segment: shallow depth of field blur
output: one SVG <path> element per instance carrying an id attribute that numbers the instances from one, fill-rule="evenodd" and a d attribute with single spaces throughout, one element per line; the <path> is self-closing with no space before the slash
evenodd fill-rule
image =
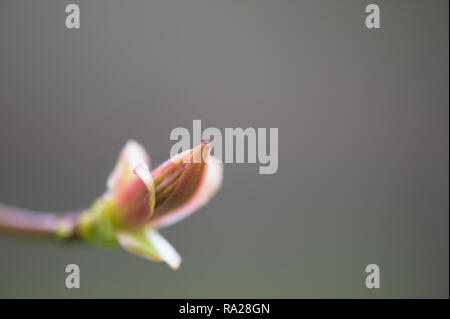
<path id="1" fill-rule="evenodd" d="M 41 210 L 59 211 L 84 207 L 104 191 L 105 181 L 121 148 L 128 138 L 134 138 L 148 149 L 154 167 L 168 158 L 173 141 L 168 140 L 171 129 L 182 126 L 191 130 L 193 119 L 201 119 L 203 128 L 279 127 L 279 169 L 275 175 L 259 175 L 256 164 L 225 164 L 223 188 L 209 204 L 189 218 L 161 232 L 184 257 L 180 270 L 173 271 L 163 263 L 155 263 L 129 255 L 125 251 L 46 241 L 0 233 L 0 298 L 34 297 L 218 298 L 389 297 L 448 297 L 449 279 L 449 66 L 448 1 L 376 1 L 381 8 L 381 30 L 368 30 L 365 26 L 365 1 L 260 1 L 178 0 L 136 1 L 75 1 L 81 8 L 81 29 L 69 30 L 64 26 L 66 1 L 52 0 L 0 1 L 0 202 Z M 369 290 L 364 286 L 366 264 L 377 263 L 381 269 L 381 288 Z M 81 267 L 81 289 L 65 288 L 65 266 L 73 262 Z"/>

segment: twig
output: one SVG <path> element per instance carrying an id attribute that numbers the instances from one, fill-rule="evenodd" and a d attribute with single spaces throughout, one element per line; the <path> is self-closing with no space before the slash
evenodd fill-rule
<path id="1" fill-rule="evenodd" d="M 77 231 L 76 227 L 78 218 L 81 212 L 61 213 L 37 212 L 0 203 L 0 229 L 10 230 L 9 231 L 25 233 L 42 236 L 54 236 L 66 238 L 77 238 Z"/>

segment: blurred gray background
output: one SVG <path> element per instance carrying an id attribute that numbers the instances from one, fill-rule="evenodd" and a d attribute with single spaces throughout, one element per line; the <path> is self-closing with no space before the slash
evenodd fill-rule
<path id="1" fill-rule="evenodd" d="M 173 272 L 165 264 L 148 262 L 122 251 L 74 244 L 69 245 L 0 233 L 0 298 L 93 297 L 188 298 L 253 297 L 257 298 L 362 297 L 374 298 L 449 297 L 449 34 L 448 1 L 375 1 L 381 8 L 381 30 L 368 30 L 364 25 L 366 1 L 285 1 L 245 0 L 75 1 L 81 8 L 81 29 L 65 29 L 65 6 L 71 1 L 0 1 L 0 201 L 33 209 L 56 211 L 83 208 L 104 191 L 105 181 L 124 142 L 134 137 L 148 149 L 154 166 L 167 159 L 173 142 L 168 139 L 172 129 L 179 126 L 191 129 L 193 119 L 201 119 L 203 127 L 279 127 L 279 171 L 274 175 L 259 175 L 256 164 L 226 164 L 223 187 L 210 204 L 186 220 L 161 231 L 184 257 L 180 270 Z M 65 289 L 65 265 L 75 263 L 81 267 L 81 289 Z M 377 263 L 381 269 L 381 289 L 365 289 L 366 264 Z"/>

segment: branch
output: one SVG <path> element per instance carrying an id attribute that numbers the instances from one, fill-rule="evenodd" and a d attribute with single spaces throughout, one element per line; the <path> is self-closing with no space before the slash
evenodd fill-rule
<path id="1" fill-rule="evenodd" d="M 42 236 L 46 237 L 53 236 L 72 239 L 77 237 L 77 220 L 81 213 L 82 212 L 65 213 L 61 214 L 57 213 L 37 212 L 12 206 L 6 205 L 0 203 L 0 229 L 4 229 L 10 231 Z"/>

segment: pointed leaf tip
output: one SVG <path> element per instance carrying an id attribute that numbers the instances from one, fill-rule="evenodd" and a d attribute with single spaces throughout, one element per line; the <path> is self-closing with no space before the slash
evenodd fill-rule
<path id="1" fill-rule="evenodd" d="M 211 146 L 209 142 L 205 142 L 195 148 L 178 155 L 180 157 L 177 161 L 170 160 L 162 164 L 152 172 L 155 182 L 156 204 L 154 213 L 147 224 L 147 228 L 158 228 L 168 226 L 186 217 L 197 210 L 208 202 L 221 186 L 223 171 L 223 167 L 219 160 L 210 155 Z M 196 157 L 201 158 L 198 163 L 194 162 Z"/>
<path id="2" fill-rule="evenodd" d="M 149 169 L 149 158 L 144 148 L 134 140 L 129 140 L 123 148 L 120 154 L 114 169 L 107 181 L 107 191 L 103 198 L 110 203 L 111 213 L 111 217 L 115 225 L 122 228 L 141 226 L 152 215 L 155 204 L 155 196 L 153 179 Z"/>
<path id="3" fill-rule="evenodd" d="M 148 155 L 143 146 L 134 140 L 129 140 L 122 149 L 119 156 L 115 166 L 112 172 L 107 180 L 107 188 L 110 189 L 118 186 L 122 183 L 128 179 L 134 168 L 141 164 L 145 164 L 150 167 L 150 160 Z"/>
<path id="4" fill-rule="evenodd" d="M 181 257 L 169 242 L 155 230 L 151 230 L 146 232 L 142 230 L 136 231 L 124 231 L 116 233 L 116 237 L 122 247 L 129 252 L 144 258 L 155 261 L 164 261 L 173 269 L 177 269 L 181 263 Z"/>

